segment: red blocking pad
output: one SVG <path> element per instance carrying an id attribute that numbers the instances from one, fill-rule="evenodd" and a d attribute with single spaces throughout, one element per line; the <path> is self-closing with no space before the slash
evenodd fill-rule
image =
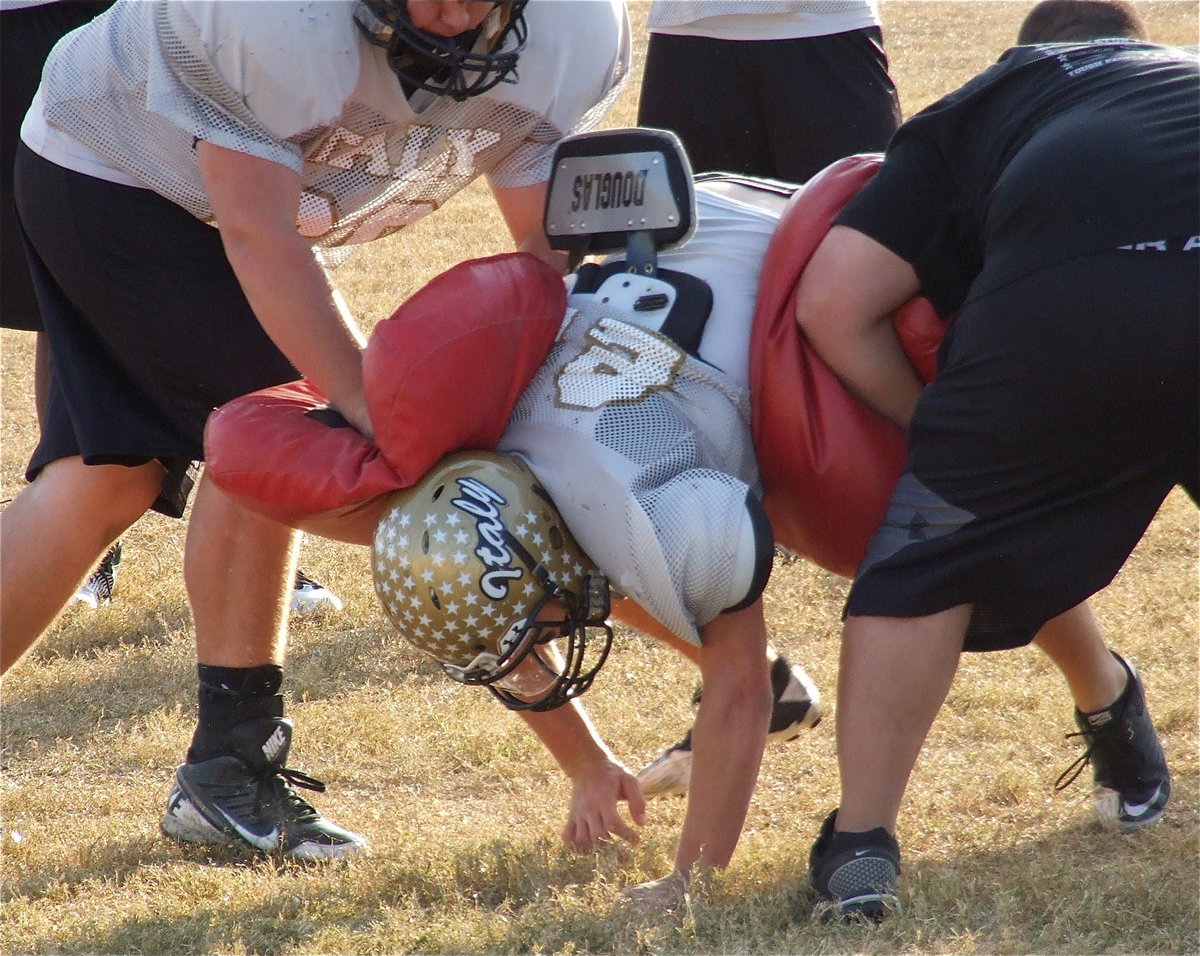
<path id="1" fill-rule="evenodd" d="M 251 393 L 225 404 L 211 415 L 205 429 L 206 472 L 220 488 L 257 513 L 294 527 L 304 519 L 388 494 L 403 486 L 400 476 L 375 445 L 328 407 L 326 398 L 310 383 L 303 380 Z"/>
<path id="2" fill-rule="evenodd" d="M 349 541 L 361 537 L 361 526 L 374 500 L 417 482 L 434 463 L 454 450 L 494 448 L 518 397 L 551 347 L 565 313 L 565 289 L 559 273 L 530 254 L 510 254 L 462 263 L 431 281 L 377 326 L 364 353 L 364 386 L 376 438 L 372 443 L 329 408 L 325 397 L 310 383 L 303 380 L 255 392 L 225 404 L 211 415 L 205 431 L 206 471 L 218 486 L 254 511 L 291 526 L 334 531 L 344 517 Z"/>
<path id="3" fill-rule="evenodd" d="M 904 461 L 905 443 L 901 430 L 853 398 L 804 338 L 795 321 L 795 287 L 812 255 L 844 205 L 875 175 L 883 157 L 872 154 L 841 159 L 820 173 L 791 199 L 766 254 L 753 325 L 750 361 L 753 433 L 765 489 L 764 505 L 780 545 L 838 574 L 852 577 L 881 518 Z M 945 326 L 926 299 L 914 298 L 894 313 L 893 322 L 910 360 L 926 382 L 934 376 L 937 352 Z"/>
<path id="4" fill-rule="evenodd" d="M 433 464 L 452 451 L 467 449 L 491 450 L 500 438 L 515 403 L 548 352 L 561 325 L 566 307 L 566 291 L 560 274 L 531 254 L 516 253 L 469 261 L 444 272 L 405 302 L 391 318 L 377 325 L 364 356 L 364 379 L 369 413 L 377 434 L 375 440 L 406 486 L 415 483 Z"/>

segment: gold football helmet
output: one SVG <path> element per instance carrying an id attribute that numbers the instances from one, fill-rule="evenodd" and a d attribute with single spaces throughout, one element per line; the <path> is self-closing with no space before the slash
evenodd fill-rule
<path id="1" fill-rule="evenodd" d="M 375 590 L 390 620 L 405 639 L 439 662 L 448 675 L 463 684 L 484 685 L 511 709 L 550 710 L 587 691 L 606 658 L 612 643 L 607 580 L 581 551 L 551 500 L 522 460 L 510 455 L 474 452 L 453 454 L 442 460 L 418 483 L 393 495 L 377 525 L 371 550 Z"/>

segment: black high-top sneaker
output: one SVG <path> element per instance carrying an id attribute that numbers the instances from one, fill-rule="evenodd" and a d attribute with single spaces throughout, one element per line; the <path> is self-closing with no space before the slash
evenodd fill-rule
<path id="1" fill-rule="evenodd" d="M 1145 702 L 1143 685 L 1134 667 L 1114 653 L 1128 674 L 1127 687 L 1110 707 L 1089 713 L 1073 712 L 1079 731 L 1066 737 L 1082 737 L 1086 745 L 1084 753 L 1061 774 L 1054 786 L 1057 791 L 1071 785 L 1090 762 L 1094 780 L 1093 803 L 1101 825 L 1108 829 L 1130 831 L 1153 823 L 1162 816 L 1170 797 L 1170 776 L 1163 751 Z"/>
<path id="2" fill-rule="evenodd" d="M 330 822 L 296 792 L 293 785 L 320 792 L 326 788 L 322 782 L 285 766 L 292 735 L 292 722 L 284 717 L 273 717 L 249 721 L 235 727 L 231 735 L 231 752 L 179 766 L 161 825 L 163 833 L 177 840 L 210 844 L 240 844 L 264 852 L 278 852 L 296 859 L 315 860 L 346 857 L 366 848 L 365 839 Z"/>

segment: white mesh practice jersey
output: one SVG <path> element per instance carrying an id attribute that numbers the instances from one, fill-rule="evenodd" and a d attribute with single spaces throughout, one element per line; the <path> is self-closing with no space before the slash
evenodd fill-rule
<path id="1" fill-rule="evenodd" d="M 301 173 L 303 190 L 298 227 L 317 246 L 336 246 L 367 241 L 389 234 L 432 211 L 481 174 L 497 187 L 519 187 L 547 180 L 555 143 L 564 135 L 596 123 L 628 68 L 629 40 L 624 8 L 618 0 L 537 0 L 526 7 L 529 40 L 519 59 L 517 80 L 462 102 L 420 91 L 408 100 L 381 49 L 365 42 L 353 20 L 357 0 L 122 0 L 92 24 L 65 37 L 52 53 L 22 138 L 54 162 L 94 175 L 148 186 L 206 221 L 213 219 L 196 161 L 194 142 L 204 140 L 287 166 Z"/>
<path id="2" fill-rule="evenodd" d="M 625 273 L 607 280 L 594 294 L 569 296 L 567 317 L 554 348 L 518 403 L 498 449 L 522 456 L 551 496 L 582 548 L 608 577 L 615 590 L 632 598 L 681 638 L 699 643 L 698 630 L 739 599 L 729 594 L 739 556 L 746 556 L 747 494 L 759 494 L 759 478 L 750 429 L 746 366 L 755 295 L 763 256 L 779 217 L 775 210 L 707 191 L 698 186 L 698 226 L 684 248 L 659 254 L 659 267 L 703 278 L 712 287 L 714 303 L 697 356 L 688 353 L 633 307 L 622 287 L 644 282 Z"/>
<path id="3" fill-rule="evenodd" d="M 763 41 L 828 35 L 880 25 L 876 0 L 654 0 L 648 15 L 648 27 L 654 32 L 741 41 Z"/>

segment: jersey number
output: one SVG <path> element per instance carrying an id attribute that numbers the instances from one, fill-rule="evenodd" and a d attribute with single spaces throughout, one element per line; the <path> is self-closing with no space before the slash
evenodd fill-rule
<path id="1" fill-rule="evenodd" d="M 560 405 L 573 408 L 594 410 L 611 403 L 635 404 L 652 392 L 670 388 L 687 355 L 670 340 L 656 333 L 616 320 L 601 318 L 588 330 L 586 346 L 578 356 L 562 367 L 556 378 L 557 399 Z"/>

